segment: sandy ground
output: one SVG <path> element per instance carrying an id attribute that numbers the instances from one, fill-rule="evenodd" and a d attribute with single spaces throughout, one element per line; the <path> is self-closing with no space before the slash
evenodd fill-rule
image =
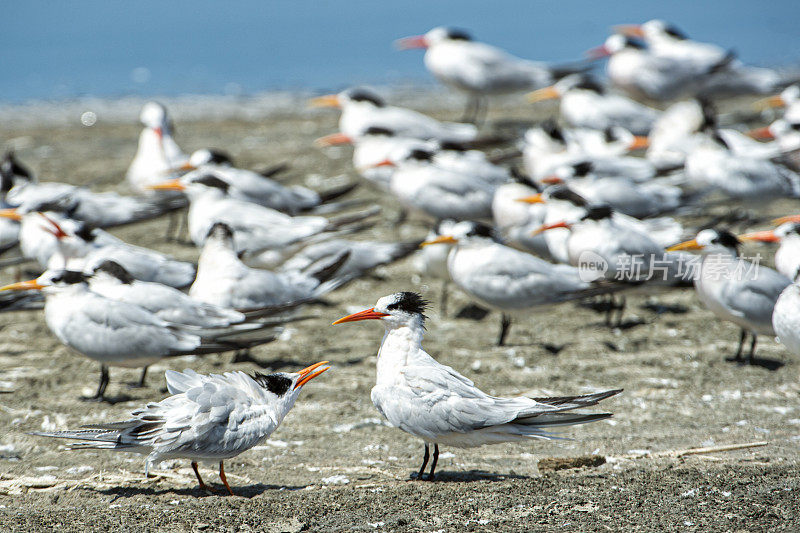
<path id="1" fill-rule="evenodd" d="M 198 491 L 188 461 L 165 462 L 155 478 L 145 480 L 142 456 L 65 449 L 62 442 L 30 436 L 25 432 L 122 419 L 135 407 L 165 396 L 163 371 L 168 368 L 214 372 L 258 369 L 252 363 L 230 365 L 230 355 L 175 359 L 153 366 L 146 389 L 128 389 L 125 383 L 138 377 L 135 370 L 112 369 L 111 404 L 86 404 L 77 397 L 96 388 L 97 364 L 63 347 L 46 328 L 40 311 L 0 315 L 0 519 L 3 530 L 35 530 L 248 531 L 389 530 L 432 531 L 524 530 L 731 531 L 798 530 L 800 526 L 800 385 L 797 360 L 771 339 L 762 339 L 759 355 L 785 364 L 775 371 L 724 362 L 737 346 L 738 331 L 701 308 L 692 291 L 629 298 L 626 328 L 609 330 L 595 312 L 570 304 L 538 311 L 514 324 L 507 347 L 493 347 L 499 319 L 494 313 L 481 321 L 452 317 L 468 300 L 454 290 L 448 318 L 438 314 L 439 287 L 415 276 L 409 259 L 379 271 L 381 279 L 362 279 L 330 295 L 331 307 L 314 309 L 317 319 L 292 326 L 284 339 L 253 351 L 265 369 L 296 369 L 326 358 L 335 368 L 309 386 L 271 440 L 225 464 L 237 497 L 211 495 Z M 436 484 L 408 480 L 420 463 L 422 443 L 384 424 L 369 400 L 382 328 L 372 322 L 331 327 L 330 322 L 346 313 L 373 305 L 379 296 L 410 288 L 433 300 L 425 347 L 441 361 L 457 368 L 486 390 L 499 395 L 558 395 L 621 387 L 626 392 L 604 403 L 614 418 L 567 431 L 575 439 L 469 449 L 443 449 Z M 230 150 L 244 166 L 259 167 L 285 160 L 292 164 L 292 179 L 321 189 L 352 178 L 349 148 L 314 149 L 311 139 L 335 131 L 336 114 L 322 112 L 285 113 L 263 122 L 180 122 L 177 137 L 186 150 L 212 145 Z M 136 148 L 137 125 L 79 126 L 16 128 L 12 122 L 0 125 L 0 139 L 17 147 L 19 156 L 44 178 L 124 191 L 123 174 Z M 424 222 L 414 217 L 399 230 L 390 220 L 396 215 L 391 203 L 365 186 L 357 194 L 384 207 L 385 218 L 363 237 L 393 240 L 425 236 Z M 126 240 L 195 260 L 195 248 L 164 243 L 165 219 L 113 231 Z M 606 458 L 598 467 L 552 471 L 536 466 L 539 458 L 576 458 L 593 454 Z M 688 455 L 680 450 L 758 442 L 766 446 Z M 534 111 L 506 108 L 492 117 L 528 121 Z M 207 480 L 218 481 L 212 465 L 201 470 Z M 778 214 L 792 207 L 788 204 L 771 208 Z M 8 270 L 0 276 L 5 283 L 13 277 Z"/>

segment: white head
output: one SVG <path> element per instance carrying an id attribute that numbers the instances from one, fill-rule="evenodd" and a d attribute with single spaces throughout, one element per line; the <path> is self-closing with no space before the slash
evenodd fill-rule
<path id="1" fill-rule="evenodd" d="M 392 294 L 379 299 L 374 307 L 342 318 L 334 322 L 334 325 L 342 323 L 366 320 L 380 320 L 388 330 L 402 327 L 408 327 L 424 329 L 424 324 L 426 317 L 424 313 L 429 304 L 418 293 L 406 291 Z"/>
<path id="2" fill-rule="evenodd" d="M 195 168 L 207 164 L 212 164 L 226 166 L 233 166 L 233 159 L 226 153 L 217 149 L 207 148 L 203 149 L 199 149 L 192 153 L 189 159 L 189 166 Z"/>
<path id="3" fill-rule="evenodd" d="M 700 231 L 695 238 L 675 245 L 666 249 L 668 251 L 695 250 L 707 255 L 720 254 L 738 256 L 738 247 L 742 244 L 736 236 L 727 230 L 707 229 Z"/>
<path id="4" fill-rule="evenodd" d="M 472 40 L 470 34 L 463 30 L 440 26 L 432 29 L 423 35 L 417 35 L 400 39 L 395 42 L 396 47 L 403 50 L 418 48 L 430 48 L 442 43 L 467 42 Z"/>
<path id="5" fill-rule="evenodd" d="M 143 107 L 140 113 L 140 120 L 143 125 L 157 131 L 167 131 L 169 128 L 169 118 L 167 110 L 162 104 L 155 102 L 148 102 Z"/>
<path id="6" fill-rule="evenodd" d="M 55 294 L 70 290 L 86 290 L 88 287 L 87 280 L 87 276 L 81 272 L 66 270 L 47 270 L 37 278 L 33 280 L 19 282 L 0 287 L 0 291 L 9 290 L 40 290 L 47 294 Z"/>

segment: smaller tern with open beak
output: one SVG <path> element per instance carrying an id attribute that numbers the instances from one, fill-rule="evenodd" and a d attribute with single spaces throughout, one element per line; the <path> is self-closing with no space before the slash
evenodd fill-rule
<path id="1" fill-rule="evenodd" d="M 183 372 L 168 370 L 165 375 L 170 396 L 156 403 L 151 403 L 131 413 L 133 417 L 125 421 L 87 425 L 83 429 L 49 432 L 34 432 L 33 435 L 79 440 L 70 449 L 103 449 L 147 454 L 145 474 L 149 476 L 149 469 L 166 459 L 189 459 L 201 489 L 215 492 L 202 479 L 198 470 L 198 461 L 219 463 L 219 475 L 228 493 L 234 495 L 225 475 L 223 462 L 252 448 L 267 439 L 278 427 L 295 403 L 304 385 L 330 368 L 323 360 L 298 372 L 249 375 L 240 371 L 219 374 L 203 375 L 187 369 Z"/>
<path id="2" fill-rule="evenodd" d="M 424 351 L 421 345 L 424 330 L 426 302 L 417 293 L 399 292 L 379 299 L 374 307 L 339 319 L 334 324 L 366 320 L 381 320 L 386 330 L 378 354 L 376 384 L 371 393 L 371 399 L 378 410 L 393 426 L 422 439 L 425 445 L 424 460 L 416 479 L 430 481 L 434 479 L 440 444 L 458 447 L 471 447 L 536 438 L 547 439 L 556 438 L 548 429 L 555 427 L 580 424 L 609 418 L 611 413 L 585 413 L 573 410 L 594 405 L 602 400 L 619 393 L 619 389 L 578 396 L 550 398 L 506 398 L 491 396 L 477 388 L 473 382 L 450 367 L 441 364 Z M 424 476 L 432 444 L 434 448 L 430 473 Z"/>

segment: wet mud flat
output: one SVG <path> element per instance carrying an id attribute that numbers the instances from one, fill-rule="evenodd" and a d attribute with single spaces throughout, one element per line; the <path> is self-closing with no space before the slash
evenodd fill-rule
<path id="1" fill-rule="evenodd" d="M 60 345 L 45 326 L 41 311 L 0 314 L 0 525 L 10 531 L 60 530 L 227 531 L 487 531 L 555 530 L 564 531 L 796 531 L 800 524 L 800 369 L 797 360 L 771 339 L 760 339 L 758 353 L 765 366 L 739 366 L 723 360 L 735 351 L 739 331 L 702 308 L 691 290 L 630 298 L 622 328 L 606 328 L 602 315 L 572 303 L 537 310 L 514 322 L 506 347 L 494 347 L 500 317 L 493 313 L 480 320 L 455 316 L 469 299 L 452 290 L 447 317 L 439 313 L 440 282 L 418 278 L 409 258 L 329 295 L 330 306 L 311 309 L 317 318 L 289 326 L 280 340 L 252 351 L 261 364 L 231 363 L 231 354 L 170 359 L 152 367 L 146 389 L 129 389 L 126 383 L 139 377 L 136 370 L 112 368 L 109 392 L 114 404 L 90 404 L 77 399 L 96 387 L 98 365 Z M 371 306 L 381 296 L 400 290 L 416 290 L 432 301 L 425 348 L 441 361 L 456 368 L 491 394 L 540 396 L 584 393 L 622 387 L 626 391 L 602 404 L 614 418 L 564 431 L 565 440 L 501 445 L 467 450 L 442 448 L 436 483 L 410 481 L 422 458 L 422 442 L 385 425 L 369 400 L 382 328 L 370 323 L 329 326 L 336 317 Z M 293 370 L 327 358 L 335 367 L 308 387 L 271 440 L 225 463 L 235 498 L 200 492 L 187 461 L 168 461 L 147 480 L 142 456 L 98 451 L 66 451 L 63 442 L 30 436 L 26 432 L 122 419 L 138 405 L 165 397 L 164 370 L 192 368 L 200 372 Z M 312 139 L 336 131 L 336 114 L 291 109 L 257 121 L 176 119 L 178 140 L 186 151 L 209 146 L 226 149 L 244 166 L 258 168 L 285 161 L 292 165 L 288 180 L 321 189 L 354 180 L 348 147 L 315 149 Z M 139 126 L 99 122 L 89 129 L 75 119 L 75 126 L 0 125 L 0 137 L 45 180 L 62 180 L 104 190 L 124 191 L 123 174 L 134 152 Z M 365 185 L 354 196 L 385 209 L 379 223 L 355 238 L 402 240 L 425 237 L 427 223 L 416 215 L 399 228 L 393 221 L 398 211 L 393 201 Z M 167 218 L 112 231 L 123 239 L 193 260 L 199 255 L 195 247 L 163 241 Z M 501 106 L 490 119 L 510 125 L 538 118 L 533 110 Z M 758 215 L 786 214 L 795 208 L 785 201 Z M 206 481 L 218 482 L 213 464 L 200 467 Z M 17 274 L 10 268 L 0 274 L 5 284 Z M 746 250 L 764 253 L 771 260 L 767 247 Z M 455 118 L 459 112 L 447 110 L 440 115 Z"/>

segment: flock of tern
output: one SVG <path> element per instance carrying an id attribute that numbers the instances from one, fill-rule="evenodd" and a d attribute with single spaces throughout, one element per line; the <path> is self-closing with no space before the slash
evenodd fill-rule
<path id="1" fill-rule="evenodd" d="M 424 64 L 439 81 L 468 95 L 466 118 L 477 123 L 490 95 L 528 91 L 528 105 L 559 99 L 558 115 L 521 131 L 436 120 L 416 111 L 391 105 L 370 89 L 355 88 L 313 99 L 312 105 L 340 108 L 339 131 L 317 140 L 318 147 L 352 144 L 354 171 L 375 190 L 394 199 L 403 212 L 430 222 L 428 235 L 411 242 L 375 242 L 351 237 L 377 222 L 379 210 L 347 197 L 356 184 L 320 191 L 280 182 L 281 165 L 260 173 L 240 168 L 222 151 L 205 148 L 187 156 L 176 142 L 167 108 L 151 101 L 142 108 L 138 150 L 125 178 L 135 196 L 96 192 L 64 183 L 42 182 L 9 151 L 0 165 L 0 248 L 4 265 L 33 261 L 42 273 L 36 279 L 5 285 L 0 304 L 6 311 L 43 308 L 47 326 L 63 344 L 100 363 L 101 377 L 95 400 L 104 400 L 111 365 L 142 368 L 142 387 L 148 365 L 167 357 L 236 351 L 236 361 L 246 360 L 250 348 L 277 340 L 283 325 L 308 318 L 304 313 L 332 291 L 378 267 L 413 255 L 414 266 L 426 281 L 441 279 L 443 307 L 449 283 L 502 316 L 497 345 L 506 342 L 513 319 L 526 318 L 534 308 L 587 299 L 604 300 L 609 322 L 616 311 L 621 322 L 626 295 L 694 288 L 698 298 L 717 318 L 737 324 L 742 334 L 734 359 L 743 363 L 746 337 L 751 336 L 748 362 L 753 362 L 757 335 L 777 336 L 792 354 L 800 352 L 800 216 L 786 215 L 772 228 L 736 235 L 724 221 L 764 226 L 768 220 L 736 217 L 740 209 L 800 195 L 800 89 L 786 72 L 743 65 L 730 50 L 692 40 L 669 23 L 653 20 L 640 25 L 619 26 L 589 57 L 607 59 L 604 82 L 591 74 L 588 60 L 557 66 L 516 58 L 461 31 L 442 27 L 397 42 L 399 49 L 425 48 Z M 440 445 L 461 447 L 551 437 L 551 428 L 600 420 L 612 415 L 581 411 L 622 391 L 549 398 L 505 398 L 488 395 L 457 371 L 439 363 L 421 348 L 427 302 L 416 292 L 402 291 L 378 299 L 374 306 L 333 323 L 379 320 L 386 329 L 379 351 L 372 403 L 391 425 L 421 439 L 426 447 L 418 479 L 433 479 Z M 170 396 L 133 412 L 130 419 L 38 435 L 78 440 L 73 446 L 146 453 L 147 469 L 166 458 L 188 458 L 203 489 L 197 461 L 218 461 L 221 480 L 231 494 L 222 463 L 268 438 L 293 406 L 303 386 L 329 368 L 326 360 L 294 373 L 200 375 L 191 370 L 165 373 Z M 116 238 L 106 229 L 168 215 L 178 225 L 185 209 L 189 239 L 201 250 L 194 264 Z M 743 241 L 778 243 L 774 269 L 739 256 Z M 737 96 L 738 109 L 720 116 L 714 102 Z M 731 215 L 710 219 L 706 206 L 730 206 Z M 674 215 L 701 222 L 685 227 Z M 787 107 L 781 118 L 765 108 Z M 767 115 L 775 120 L 753 129 Z"/>

